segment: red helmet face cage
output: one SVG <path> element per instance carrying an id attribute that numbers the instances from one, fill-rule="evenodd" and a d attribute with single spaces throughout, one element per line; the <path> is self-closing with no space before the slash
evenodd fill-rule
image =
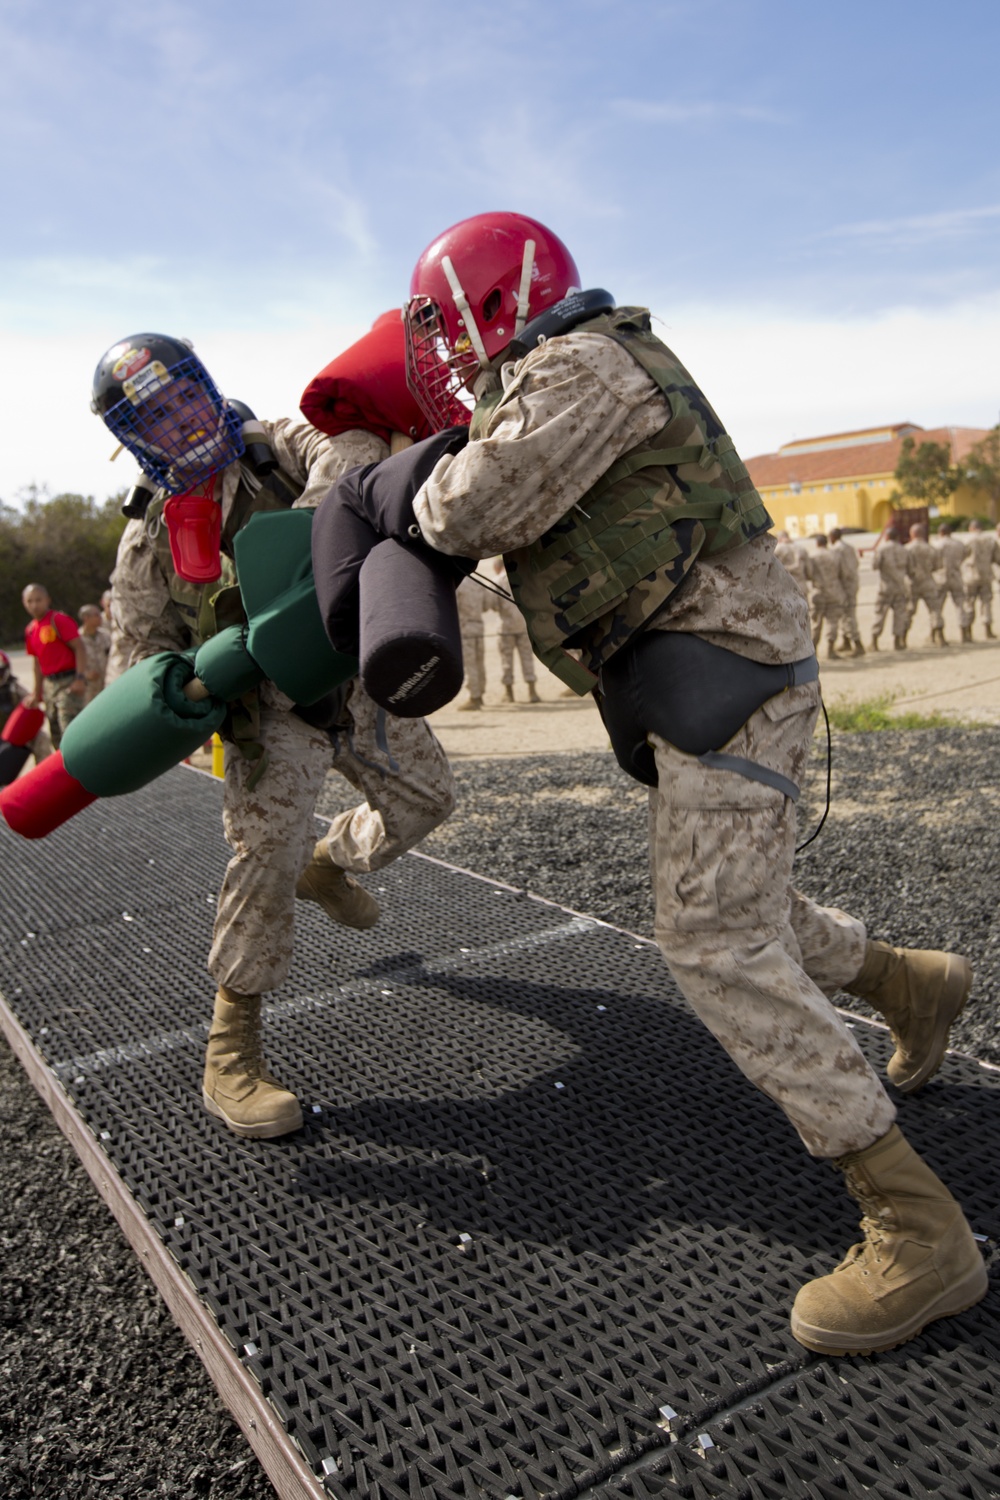
<path id="1" fill-rule="evenodd" d="M 559 301 L 581 281 L 577 267 L 565 245 L 540 222 L 515 213 L 489 213 L 466 219 L 445 232 L 420 256 L 411 281 L 411 297 L 406 309 L 407 349 L 407 378 L 414 396 L 434 425 L 442 426 L 443 402 L 454 403 L 471 385 L 478 371 L 499 356 L 527 321 Z"/>
<path id="2" fill-rule="evenodd" d="M 435 433 L 450 426 L 469 423 L 471 412 L 468 384 L 480 368 L 474 350 L 456 354 L 449 349 L 441 308 L 430 297 L 417 297 L 410 300 L 405 315 L 406 357 L 406 377 L 409 390 Z"/>

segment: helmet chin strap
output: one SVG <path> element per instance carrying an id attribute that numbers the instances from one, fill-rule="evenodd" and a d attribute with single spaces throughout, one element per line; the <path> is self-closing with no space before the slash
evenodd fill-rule
<path id="1" fill-rule="evenodd" d="M 524 248 L 520 284 L 519 286 L 514 337 L 518 336 L 525 325 L 527 318 L 532 273 L 534 265 L 536 242 L 532 239 L 526 239 Z"/>
<path id="2" fill-rule="evenodd" d="M 450 257 L 445 254 L 442 258 L 442 268 L 447 279 L 457 308 L 462 316 L 469 338 L 481 366 L 485 368 L 490 362 L 480 333 L 467 298 Z"/>

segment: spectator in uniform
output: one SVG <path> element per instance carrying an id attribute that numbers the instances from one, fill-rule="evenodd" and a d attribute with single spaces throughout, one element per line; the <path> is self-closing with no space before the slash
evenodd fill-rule
<path id="1" fill-rule="evenodd" d="M 1000 562 L 1000 548 L 995 531 L 985 532 L 979 520 L 974 519 L 969 522 L 966 558 L 963 567 L 968 634 L 968 640 L 972 641 L 972 631 L 977 605 L 980 610 L 986 639 L 995 639 L 992 623 L 994 577 L 992 568 Z"/>
<path id="2" fill-rule="evenodd" d="M 935 569 L 940 581 L 942 620 L 943 631 L 943 607 L 946 600 L 951 598 L 957 613 L 962 643 L 972 641 L 971 628 L 972 618 L 966 602 L 962 574 L 962 568 L 968 551 L 963 541 L 954 535 L 952 526 L 946 522 L 939 526 L 936 541 L 932 544 L 937 555 Z"/>
<path id="3" fill-rule="evenodd" d="M 537 675 L 534 656 L 521 612 L 509 597 L 491 591 L 486 598 L 486 607 L 495 611 L 499 617 L 498 630 L 498 645 L 501 661 L 501 679 L 504 701 L 514 703 L 514 656 L 516 651 L 522 676 L 527 688 L 527 701 L 533 704 L 541 702 L 537 691 Z M 484 571 L 489 572 L 504 590 L 508 590 L 508 581 L 502 558 L 497 557 L 484 567 Z"/>
<path id="4" fill-rule="evenodd" d="M 460 711 L 477 711 L 483 708 L 486 678 L 484 628 L 485 590 L 481 584 L 471 577 L 463 579 L 456 592 L 467 698 L 458 707 Z"/>
<path id="5" fill-rule="evenodd" d="M 84 604 L 78 612 L 80 627 L 80 638 L 83 645 L 87 662 L 87 688 L 84 703 L 90 703 L 100 692 L 104 685 L 111 642 L 109 630 L 105 627 L 102 610 L 94 604 Z"/>
<path id="6" fill-rule="evenodd" d="M 855 657 L 865 655 L 865 649 L 862 643 L 857 618 L 857 602 L 859 586 L 859 561 L 857 552 L 844 538 L 840 528 L 834 528 L 828 536 L 830 554 L 836 557 L 844 599 L 842 626 L 844 649 L 850 650 Z"/>
<path id="7" fill-rule="evenodd" d="M 946 645 L 943 630 L 943 619 L 941 611 L 941 588 L 935 572 L 938 565 L 938 556 L 929 543 L 927 527 L 922 523 L 914 523 L 910 528 L 910 539 L 905 548 L 907 569 L 912 603 L 911 623 L 916 614 L 918 603 L 922 601 L 927 608 L 931 625 L 931 643 L 942 646 Z"/>
<path id="8" fill-rule="evenodd" d="M 807 560 L 807 574 L 812 587 L 812 639 L 814 647 L 819 645 L 824 624 L 827 630 L 828 655 L 831 659 L 837 656 L 836 642 L 845 604 L 845 596 L 839 556 L 829 548 L 826 535 L 820 534 L 816 539 L 816 550 Z"/>
<path id="9" fill-rule="evenodd" d="M 878 576 L 878 583 L 871 643 L 871 649 L 877 652 L 879 639 L 888 615 L 891 610 L 894 642 L 894 650 L 904 650 L 911 616 L 908 573 L 906 553 L 900 542 L 898 530 L 890 526 L 876 545 L 872 557 L 872 567 Z"/>

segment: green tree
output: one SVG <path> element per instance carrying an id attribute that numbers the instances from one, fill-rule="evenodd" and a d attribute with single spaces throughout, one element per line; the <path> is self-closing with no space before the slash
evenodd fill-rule
<path id="1" fill-rule="evenodd" d="M 994 522 L 1000 521 L 1000 425 L 997 425 L 969 450 L 962 464 L 963 483 L 969 487 L 977 498 L 978 508 Z"/>
<path id="2" fill-rule="evenodd" d="M 952 462 L 949 444 L 925 441 L 918 443 L 910 436 L 904 438 L 894 475 L 902 491 L 893 493 L 889 499 L 895 503 L 909 501 L 930 507 L 939 507 L 952 496 L 962 478 L 962 470 Z"/>
<path id="3" fill-rule="evenodd" d="M 21 603 L 21 593 L 27 582 L 39 582 L 48 590 L 56 607 L 74 616 L 82 603 L 97 602 L 107 587 L 120 537 L 126 523 L 120 511 L 122 496 L 116 496 L 99 505 L 90 497 L 65 493 L 51 498 L 32 488 L 21 511 L 0 504 L 0 641 L 14 642 L 22 636 L 27 619 Z"/>

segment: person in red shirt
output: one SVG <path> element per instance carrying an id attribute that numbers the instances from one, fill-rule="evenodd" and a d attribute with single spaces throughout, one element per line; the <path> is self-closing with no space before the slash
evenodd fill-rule
<path id="1" fill-rule="evenodd" d="M 64 731 L 84 706 L 86 687 L 86 658 L 76 622 L 69 615 L 53 610 L 47 590 L 36 582 L 26 586 L 22 593 L 22 601 L 27 612 L 33 618 L 25 630 L 25 648 L 34 665 L 34 688 L 28 706 L 43 705 L 47 716 L 53 748 L 58 750 Z"/>

